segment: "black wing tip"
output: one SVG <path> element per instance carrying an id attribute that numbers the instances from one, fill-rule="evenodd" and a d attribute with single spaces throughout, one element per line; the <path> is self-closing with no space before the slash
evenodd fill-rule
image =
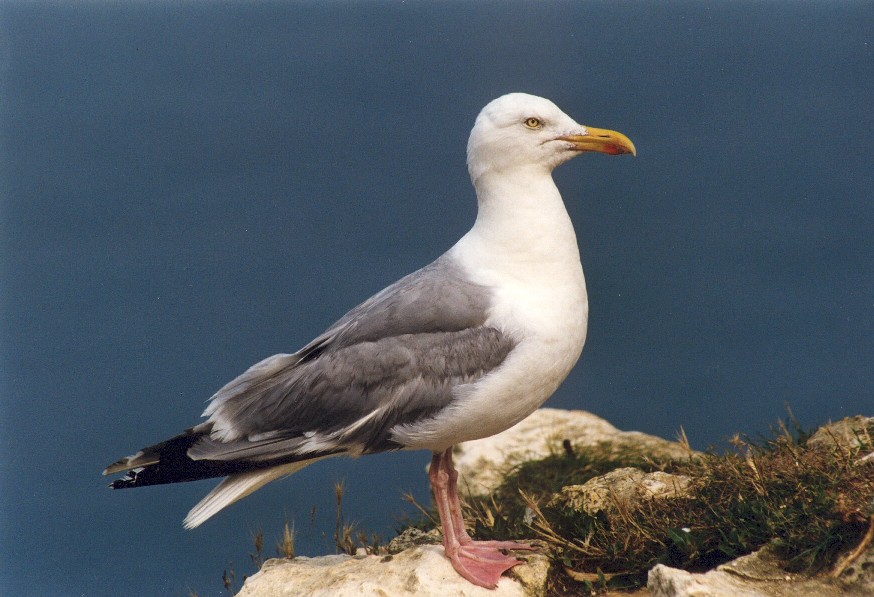
<path id="1" fill-rule="evenodd" d="M 138 479 L 138 474 L 142 469 L 137 470 L 132 470 L 127 472 L 124 477 L 115 480 L 107 486 L 112 490 L 123 489 L 139 486 Z"/>

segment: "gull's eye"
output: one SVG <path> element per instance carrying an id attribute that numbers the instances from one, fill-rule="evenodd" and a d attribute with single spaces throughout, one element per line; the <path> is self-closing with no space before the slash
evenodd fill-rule
<path id="1" fill-rule="evenodd" d="M 524 121 L 524 125 L 530 129 L 539 129 L 544 125 L 540 119 L 533 117 L 529 117 Z"/>

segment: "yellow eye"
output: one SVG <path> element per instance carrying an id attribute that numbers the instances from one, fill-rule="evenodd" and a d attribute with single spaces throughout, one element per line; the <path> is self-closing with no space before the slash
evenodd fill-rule
<path id="1" fill-rule="evenodd" d="M 542 122 L 538 118 L 530 117 L 524 121 L 525 126 L 531 129 L 537 129 L 542 127 Z"/>

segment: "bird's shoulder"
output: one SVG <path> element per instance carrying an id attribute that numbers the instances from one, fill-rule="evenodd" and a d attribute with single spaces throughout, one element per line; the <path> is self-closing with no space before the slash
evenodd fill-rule
<path id="1" fill-rule="evenodd" d="M 325 349 L 339 349 L 363 342 L 372 342 L 396 336 L 460 331 L 481 326 L 486 322 L 492 302 L 492 290 L 469 279 L 463 268 L 447 255 L 443 255 L 432 263 L 402 278 L 353 308 L 296 354 L 305 360 L 321 354 Z"/>

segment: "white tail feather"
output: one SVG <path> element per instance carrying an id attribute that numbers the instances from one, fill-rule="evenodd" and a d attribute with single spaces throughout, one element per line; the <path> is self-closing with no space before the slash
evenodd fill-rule
<path id="1" fill-rule="evenodd" d="M 321 458 L 310 460 L 297 462 L 266 469 L 253 471 L 232 475 L 226 478 L 190 510 L 183 522 L 183 526 L 187 529 L 192 529 L 198 526 L 227 506 L 247 496 L 266 484 L 276 479 L 292 474 Z"/>

